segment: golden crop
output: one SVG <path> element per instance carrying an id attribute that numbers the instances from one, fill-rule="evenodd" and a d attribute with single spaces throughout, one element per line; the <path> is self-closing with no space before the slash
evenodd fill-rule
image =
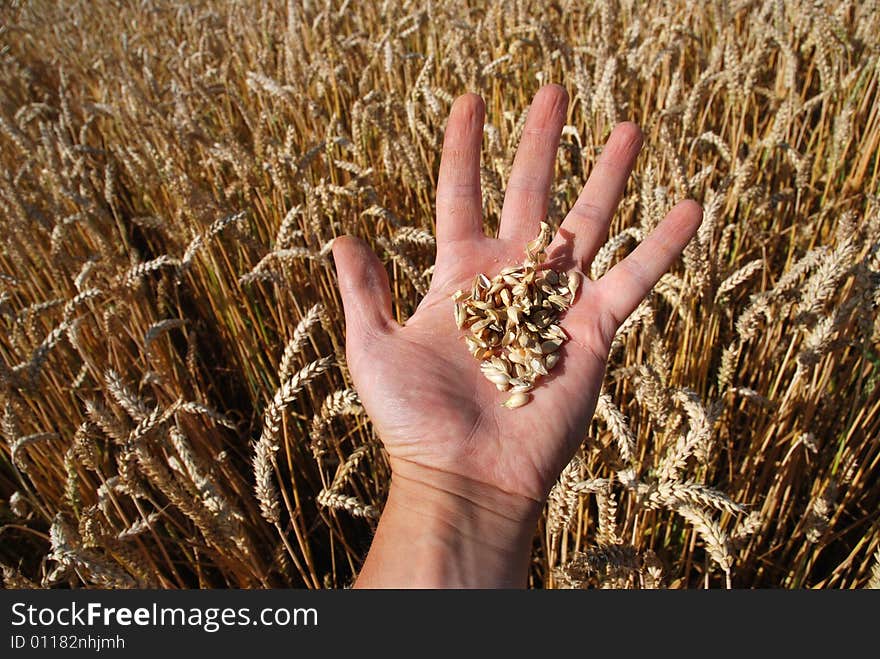
<path id="1" fill-rule="evenodd" d="M 495 231 L 504 188 L 530 97 L 546 81 L 564 85 L 571 96 L 547 221 L 555 229 L 579 191 L 611 126 L 624 118 L 641 124 L 647 142 L 592 276 L 597 277 L 652 228 L 674 202 L 689 195 L 704 204 L 704 224 L 682 259 L 623 326 L 615 341 L 597 414 L 581 450 L 555 487 L 535 541 L 531 585 L 542 587 L 880 587 L 880 322 L 880 162 L 879 2 L 781 0 L 710 2 L 347 1 L 120 3 L 114 2 L 6 2 L 0 10 L 0 416 L 0 559 L 7 584 L 124 587 L 343 587 L 358 573 L 387 487 L 389 469 L 345 369 L 342 313 L 329 248 L 334 236 L 353 233 L 370 242 L 387 263 L 397 317 L 411 314 L 428 285 L 434 254 L 433 197 L 444 121 L 455 95 L 480 92 L 487 104 L 482 176 L 487 231 Z"/>

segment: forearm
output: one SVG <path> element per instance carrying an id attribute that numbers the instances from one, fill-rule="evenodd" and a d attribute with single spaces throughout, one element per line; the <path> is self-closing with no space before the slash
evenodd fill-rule
<path id="1" fill-rule="evenodd" d="M 495 490 L 461 477 L 433 471 L 427 474 L 419 468 L 408 465 L 396 465 L 388 498 L 367 558 L 355 585 L 359 588 L 520 588 L 525 587 L 532 542 L 541 506 L 535 501 Z"/>

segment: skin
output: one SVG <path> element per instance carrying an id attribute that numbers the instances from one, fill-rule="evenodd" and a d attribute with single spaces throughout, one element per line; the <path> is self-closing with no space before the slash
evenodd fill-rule
<path id="1" fill-rule="evenodd" d="M 560 364 L 537 384 L 531 403 L 511 411 L 500 406 L 509 397 L 484 378 L 454 322 L 451 295 L 458 289 L 469 288 L 477 272 L 493 277 L 501 268 L 522 263 L 525 244 L 537 235 L 540 221 L 545 218 L 556 155 L 569 97 L 561 86 L 547 84 L 534 97 L 511 172 L 497 239 L 483 234 L 479 168 L 485 108 L 481 97 L 470 93 L 456 99 L 447 124 L 437 187 L 437 260 L 430 290 L 403 327 L 392 318 L 389 282 L 381 262 L 364 242 L 349 236 L 338 238 L 332 246 L 346 318 L 346 350 L 353 381 L 388 454 L 393 474 L 389 496 L 356 587 L 524 587 L 535 524 L 551 487 L 579 446 L 594 411 L 613 334 L 676 259 L 699 226 L 703 211 L 693 200 L 681 201 L 637 248 L 596 282 L 584 277 L 577 299 L 560 323 L 571 339 L 563 345 Z M 644 138 L 636 124 L 622 123 L 614 128 L 582 191 L 548 249 L 548 264 L 555 269 L 586 271 L 603 242 Z"/>

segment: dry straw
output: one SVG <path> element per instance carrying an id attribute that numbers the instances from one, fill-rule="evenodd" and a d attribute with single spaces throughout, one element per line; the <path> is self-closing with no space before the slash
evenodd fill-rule
<path id="1" fill-rule="evenodd" d="M 196 587 L 347 586 L 359 570 L 389 483 L 389 467 L 345 365 L 345 327 L 330 250 L 337 235 L 357 234 L 386 259 L 395 315 L 410 318 L 429 286 L 436 252 L 435 185 L 446 118 L 456 95 L 477 90 L 487 102 L 480 176 L 487 234 L 494 235 L 531 98 L 541 81 L 563 84 L 571 96 L 545 221 L 555 231 L 593 169 L 614 120 L 634 120 L 644 130 L 645 146 L 588 276 L 600 277 L 650 232 L 685 195 L 702 202 L 705 217 L 696 239 L 614 337 L 594 419 L 550 498 L 530 564 L 530 585 L 545 587 L 861 587 L 878 583 L 880 383 L 880 246 L 877 97 L 877 3 L 798 0 L 721 3 L 564 2 L 549 14 L 541 3 L 492 2 L 484 12 L 461 12 L 460 2 L 372 3 L 210 3 L 182 11 L 174 4 L 150 7 L 97 0 L 78 5 L 78 21 L 69 21 L 63 4 L 5 3 L 2 21 L 16 29 L 2 51 L 0 122 L 0 420 L 0 507 L 16 517 L 4 527 L 1 560 L 6 585 Z M 573 298 L 551 281 L 541 322 L 509 302 L 493 287 L 494 269 L 465 311 L 466 334 L 491 379 L 522 401 L 555 383 L 537 378 L 565 348 L 536 353 L 558 318 Z M 509 325 L 529 330 L 519 366 L 496 353 Z M 550 274 L 541 264 L 523 291 Z M 526 267 L 503 276 L 525 279 Z"/>

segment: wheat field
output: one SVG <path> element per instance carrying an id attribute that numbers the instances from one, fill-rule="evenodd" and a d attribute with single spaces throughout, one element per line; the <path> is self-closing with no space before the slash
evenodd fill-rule
<path id="1" fill-rule="evenodd" d="M 76 2 L 7 2 L 0 9 L 0 232 L 0 560 L 6 587 L 335 588 L 349 587 L 366 553 L 389 482 L 389 467 L 346 371 L 344 324 L 330 247 L 335 235 L 354 234 L 371 243 L 388 269 L 397 319 L 410 316 L 427 288 L 434 258 L 434 193 L 445 121 L 454 97 L 472 90 L 486 99 L 482 181 L 487 233 L 496 231 L 505 185 L 531 96 L 545 82 L 563 85 L 571 96 L 547 221 L 555 229 L 576 197 L 612 126 L 625 119 L 641 124 L 646 143 L 608 237 L 589 274 L 597 278 L 647 234 L 676 201 L 691 196 L 704 206 L 704 223 L 683 257 L 622 327 L 615 339 L 595 419 L 554 489 L 534 542 L 529 585 L 544 588 L 880 588 L 880 185 L 879 2 L 786 0 L 561 2 L 497 1 L 118 2 L 83 0 Z"/>

